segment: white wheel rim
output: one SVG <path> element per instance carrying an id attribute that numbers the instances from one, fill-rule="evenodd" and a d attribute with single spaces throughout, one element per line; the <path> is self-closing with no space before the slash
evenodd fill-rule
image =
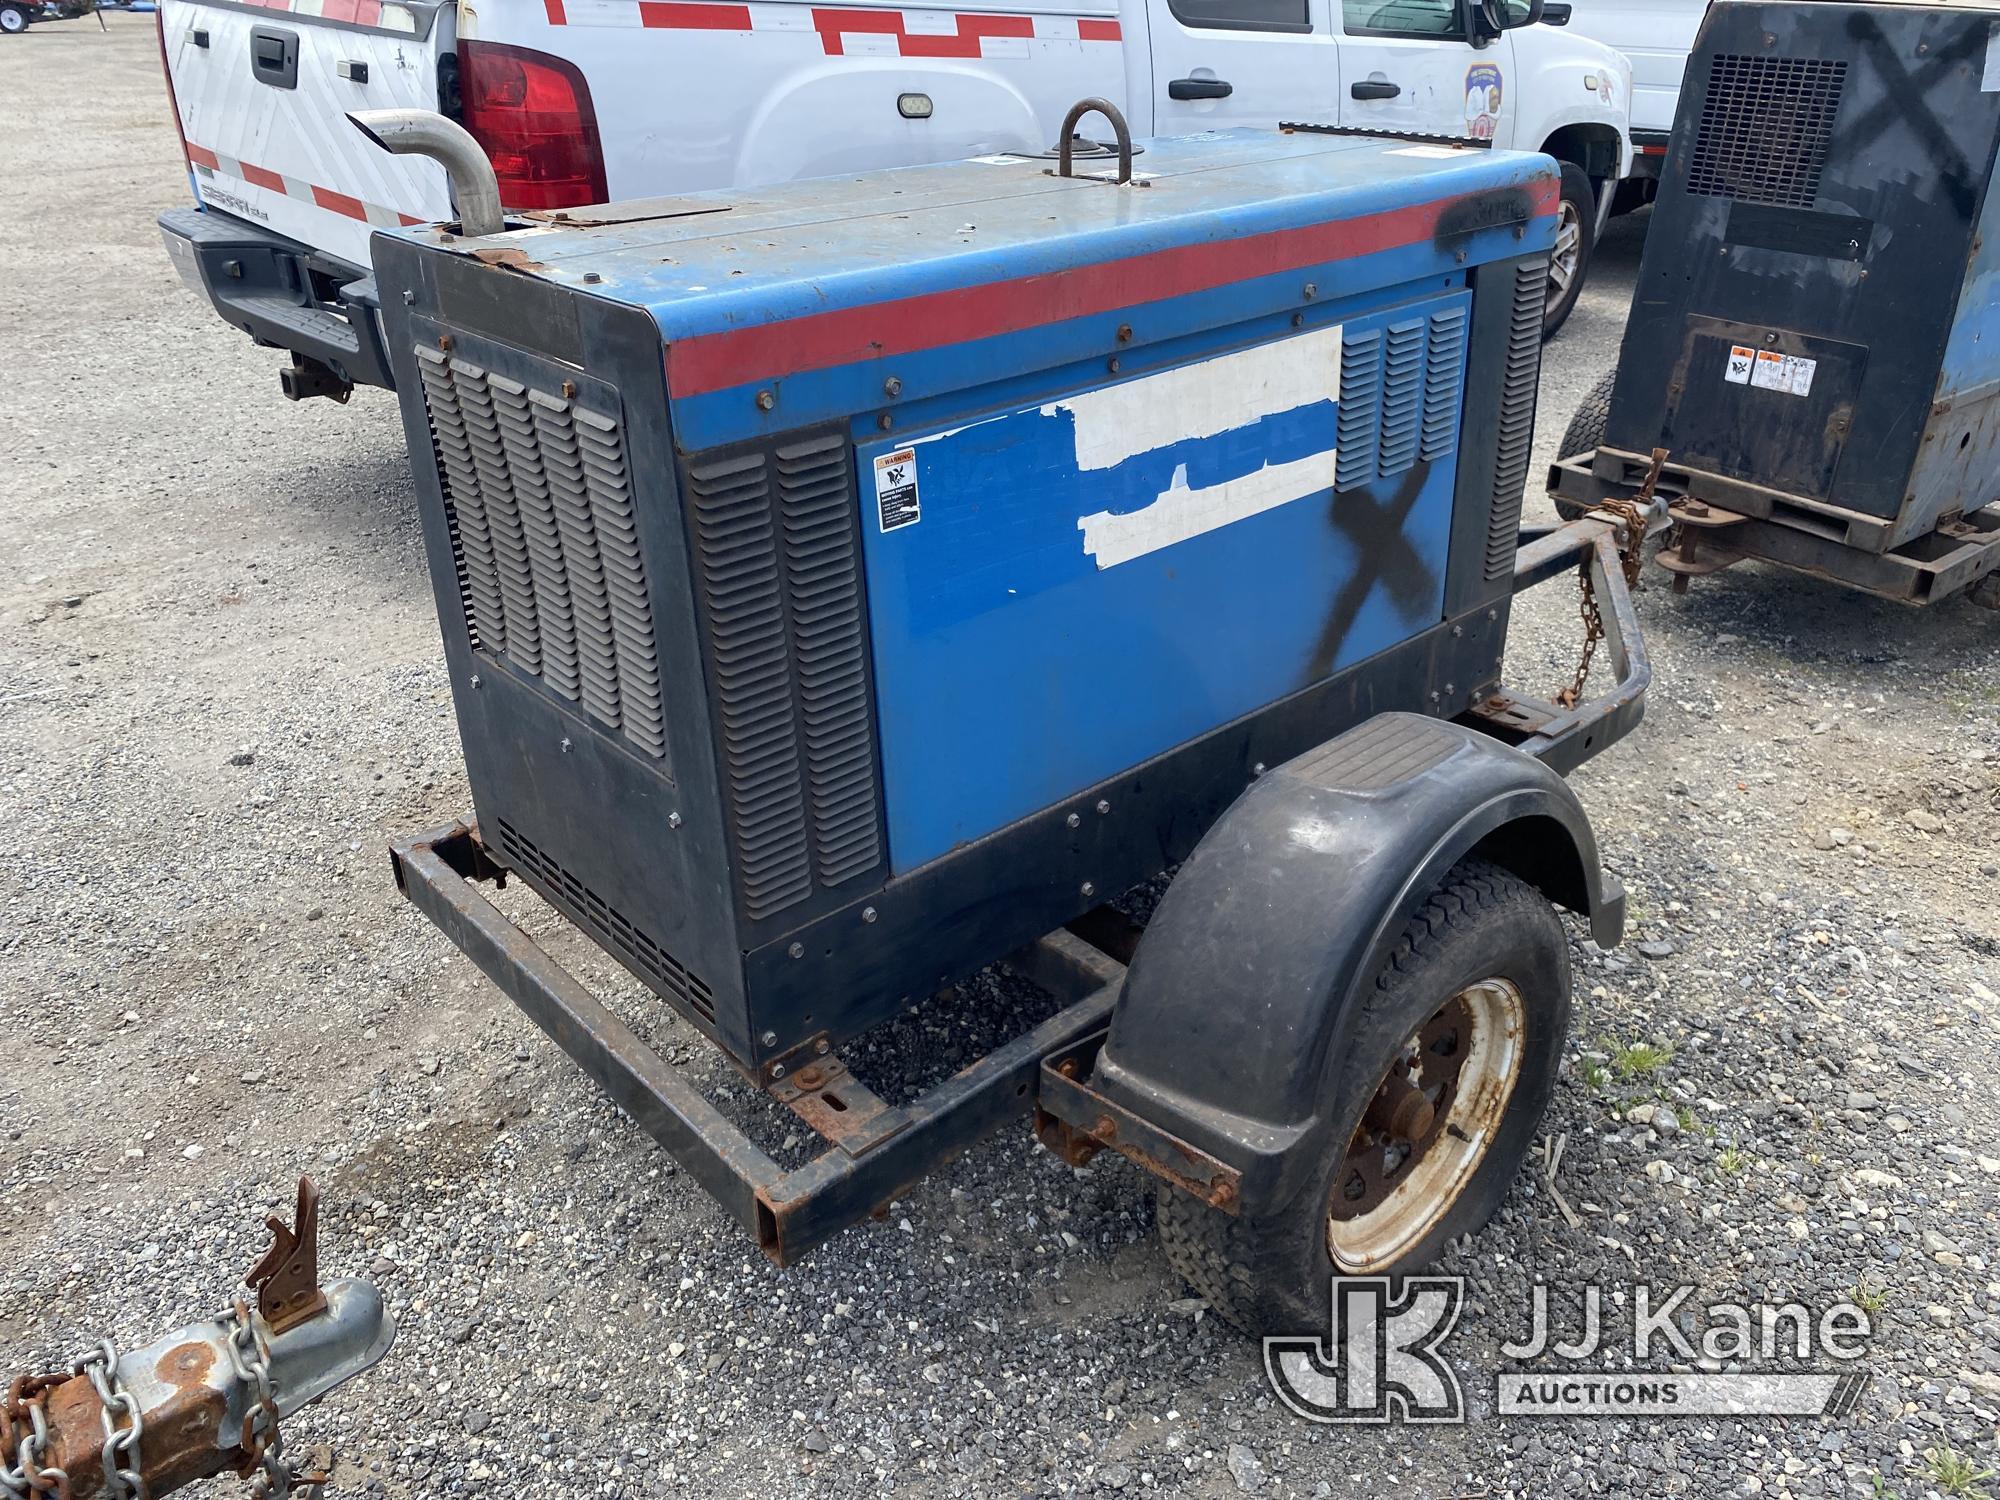
<path id="1" fill-rule="evenodd" d="M 1372 1274 L 1397 1262 L 1434 1231 L 1473 1178 L 1497 1133 L 1518 1082 L 1526 1036 L 1526 1008 L 1519 989 L 1509 980 L 1489 977 L 1455 994 L 1407 1041 L 1381 1087 L 1385 1091 L 1398 1075 L 1436 1104 L 1439 1089 L 1450 1095 L 1418 1140 L 1385 1139 L 1384 1133 L 1359 1124 L 1336 1173 L 1327 1218 L 1328 1249 L 1336 1268 L 1346 1274 Z M 1365 1209 L 1351 1214 L 1340 1211 L 1360 1177 L 1373 1174 L 1376 1151 L 1392 1162 L 1400 1146 L 1405 1152 L 1400 1165 L 1380 1179 L 1394 1178 L 1385 1195 Z M 1455 1023 L 1456 1049 L 1448 1058 L 1427 1058 L 1419 1040 L 1457 1006 L 1463 1019 Z"/>
<path id="2" fill-rule="evenodd" d="M 1570 199 L 1563 199 L 1559 205 L 1555 239 L 1551 255 L 1549 301 L 1553 303 L 1565 296 L 1576 279 L 1580 267 L 1582 240 L 1582 219 L 1576 206 Z"/>
<path id="3" fill-rule="evenodd" d="M 0 30 L 17 34 L 24 30 L 26 23 L 25 18 L 18 10 L 0 10 Z"/>

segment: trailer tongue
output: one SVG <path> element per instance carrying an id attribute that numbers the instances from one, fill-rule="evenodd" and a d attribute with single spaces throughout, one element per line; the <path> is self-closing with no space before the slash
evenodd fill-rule
<path id="1" fill-rule="evenodd" d="M 395 847 L 399 886 L 784 1263 L 880 1205 L 1002 1120 L 1038 1108 L 1044 1139 L 1073 1159 L 1112 1148 L 1160 1175 L 1169 1251 L 1241 1327 L 1295 1326 L 1334 1270 L 1407 1270 L 1483 1219 L 1513 1176 L 1553 1080 L 1569 1004 L 1558 904 L 1615 943 L 1624 903 L 1560 769 L 1607 747 L 1638 721 L 1646 677 L 1623 568 L 1654 516 L 1634 508 L 1588 518 L 1516 555 L 1557 184 L 1546 157 L 1240 130 L 1159 142 L 1081 174 L 1011 157 L 612 207 L 577 225 L 382 234 L 373 246 L 477 817 Z M 517 878 L 570 919 L 828 1143 L 818 1159 L 787 1172 L 485 898 L 479 883 Z M 839 1048 L 919 997 L 1008 955 L 1067 1005 L 920 1098 L 891 1098 L 854 1075 Z M 1510 603 L 1519 585 L 1588 573 L 1616 682 L 1600 698 L 1549 705 L 1498 690 Z M 1185 861 L 1137 948 L 1092 946 L 1108 898 Z M 1242 1254 L 1266 1273 L 1232 1290 L 1204 1270 Z"/>

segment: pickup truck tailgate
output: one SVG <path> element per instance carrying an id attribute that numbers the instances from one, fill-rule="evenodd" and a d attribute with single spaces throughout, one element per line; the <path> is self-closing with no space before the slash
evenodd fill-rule
<path id="1" fill-rule="evenodd" d="M 436 0 L 269 0 L 253 5 L 231 0 L 161 0 L 162 43 L 196 192 L 206 207 L 256 223 L 365 271 L 372 229 L 451 217 L 446 173 L 428 158 L 390 156 L 347 122 L 350 111 L 399 107 L 438 108 L 439 58 L 453 46 L 456 7 Z"/>

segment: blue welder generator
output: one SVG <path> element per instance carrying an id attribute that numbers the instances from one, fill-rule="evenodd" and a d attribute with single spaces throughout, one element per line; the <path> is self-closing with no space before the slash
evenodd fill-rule
<path id="1" fill-rule="evenodd" d="M 1548 481 L 1560 513 L 1578 514 L 1609 496 L 1668 496 L 1673 527 L 1658 560 L 1683 591 L 1689 579 L 1754 559 L 1916 606 L 1970 591 L 1983 604 L 2000 598 L 2000 243 L 2000 4 L 1720 0 L 1709 8 L 1689 62 L 1619 361 L 1578 410 Z"/>
<path id="2" fill-rule="evenodd" d="M 1329 1274 L 1409 1270 L 1490 1214 L 1522 1160 L 1554 1080 L 1570 1003 L 1564 907 L 1607 947 L 1621 936 L 1624 898 L 1562 773 L 1636 724 L 1648 675 L 1624 585 L 1649 513 L 1603 510 L 1517 549 L 1558 178 L 1548 158 L 1291 128 L 1156 140 L 1088 173 L 1012 156 L 521 218 L 384 234 L 374 247 L 476 817 L 396 845 L 401 889 L 783 1263 L 879 1208 L 998 1123 L 1031 1112 L 1045 1144 L 1076 1163 L 1108 1147 L 1159 1176 L 1159 1222 L 1174 1264 L 1239 1327 L 1297 1328 L 1325 1318 Z M 825 1142 L 812 1159 L 785 1168 L 487 898 L 481 883 L 516 878 L 600 945 Z M 842 1045 L 1004 959 L 1049 991 L 1049 1017 L 914 1098 L 856 1074 Z M 1603 620 L 1607 689 L 1542 703 L 1499 689 L 1511 600 L 1523 586 L 1580 577 Z M 1109 903 L 1178 865 L 1142 935 Z"/>

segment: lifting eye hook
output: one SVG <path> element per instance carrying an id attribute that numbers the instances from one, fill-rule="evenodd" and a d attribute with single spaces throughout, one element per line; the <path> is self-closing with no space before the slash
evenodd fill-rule
<path id="1" fill-rule="evenodd" d="M 1075 129 L 1083 118 L 1093 112 L 1102 115 L 1112 127 L 1118 149 L 1118 184 L 1123 185 L 1131 182 L 1133 175 L 1133 147 L 1129 127 L 1122 113 L 1116 105 L 1101 97 L 1087 97 L 1073 105 L 1062 123 L 1059 134 L 1057 175 L 1063 178 L 1072 178 L 1072 155 Z"/>

